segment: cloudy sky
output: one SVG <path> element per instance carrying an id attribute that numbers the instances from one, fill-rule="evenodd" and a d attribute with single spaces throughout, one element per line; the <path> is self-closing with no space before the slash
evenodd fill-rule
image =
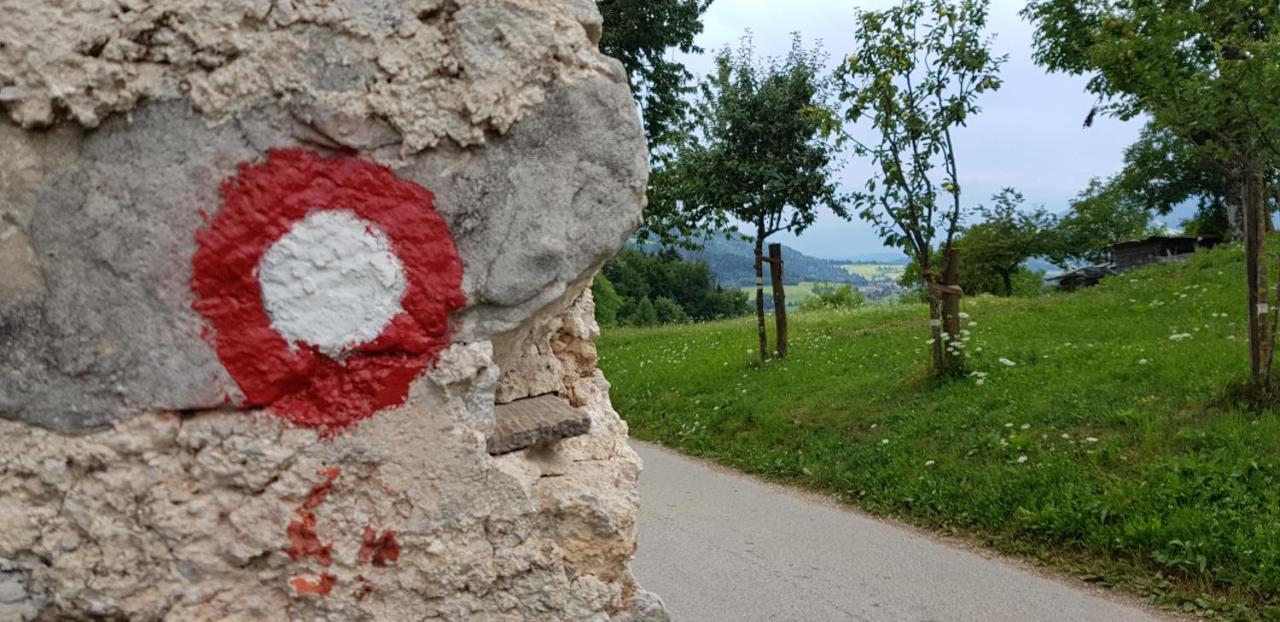
<path id="1" fill-rule="evenodd" d="M 1032 28 L 1017 15 L 1025 1 L 992 0 L 990 27 L 997 53 L 1010 55 L 1002 72 L 1005 82 L 1001 90 L 985 94 L 979 102 L 984 111 L 956 136 L 960 179 L 969 201 L 984 201 L 1001 187 L 1012 186 L 1020 190 L 1031 204 L 1044 204 L 1050 211 L 1061 212 L 1091 177 L 1112 175 L 1121 167 L 1123 148 L 1133 142 L 1141 126 L 1100 117 L 1090 129 L 1081 126 L 1095 99 L 1084 91 L 1084 78 L 1046 73 L 1031 60 Z M 819 43 L 835 59 L 851 52 L 852 32 L 855 8 L 884 8 L 891 3 L 880 0 L 715 0 L 704 19 L 705 29 L 697 41 L 707 54 L 681 58 L 698 78 L 711 71 L 711 52 L 727 45 L 735 45 L 748 29 L 753 34 L 759 54 L 781 56 L 789 49 L 792 31 L 801 33 L 807 48 Z M 827 214 L 798 238 L 783 234 L 777 240 L 820 257 L 840 258 L 879 253 L 886 251 L 870 227 L 862 221 L 846 222 Z M 850 156 L 839 176 L 845 189 L 861 188 L 870 170 L 868 163 Z"/>

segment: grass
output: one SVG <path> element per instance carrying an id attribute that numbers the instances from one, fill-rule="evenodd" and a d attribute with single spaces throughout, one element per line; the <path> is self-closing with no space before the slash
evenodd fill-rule
<path id="1" fill-rule="evenodd" d="M 607 330 L 600 340 L 601 366 L 614 385 L 611 396 L 636 436 L 766 477 L 832 494 L 876 514 L 893 515 L 940 532 L 971 537 L 1000 550 L 1032 558 L 1095 582 L 1135 591 L 1166 607 L 1222 619 L 1280 621 L 1280 418 L 1227 404 L 1227 387 L 1247 374 L 1242 251 L 1231 247 L 1199 255 L 1186 264 L 1164 265 L 1113 278 L 1090 290 L 1031 299 L 967 298 L 969 370 L 978 374 L 939 385 L 927 377 L 927 318 L 922 306 L 898 305 L 792 315 L 791 359 L 758 364 L 752 319 L 685 326 Z"/>

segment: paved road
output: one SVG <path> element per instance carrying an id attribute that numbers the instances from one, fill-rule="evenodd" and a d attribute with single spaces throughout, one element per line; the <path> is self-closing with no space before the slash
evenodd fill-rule
<path id="1" fill-rule="evenodd" d="M 1153 622 L 1169 619 L 1067 581 L 1051 578 L 1014 563 L 947 544 L 814 496 L 789 490 L 678 455 L 661 447 L 634 442 L 646 466 L 641 480 L 640 547 L 632 568 L 641 585 L 661 596 L 677 622 L 831 621 L 906 622 Z"/>

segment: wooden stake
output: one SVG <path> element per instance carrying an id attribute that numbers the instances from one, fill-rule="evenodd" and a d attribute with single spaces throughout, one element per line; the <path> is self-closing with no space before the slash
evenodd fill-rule
<path id="1" fill-rule="evenodd" d="M 786 358 L 788 354 L 788 341 L 787 316 L 783 275 L 783 264 L 781 244 L 774 243 L 769 245 L 769 259 L 772 284 L 776 334 L 775 339 L 779 358 Z"/>
<path id="2" fill-rule="evenodd" d="M 759 354 L 762 361 L 768 359 L 768 352 L 767 332 L 765 321 L 763 278 L 762 236 L 757 235 L 755 246 L 755 258 L 756 292 L 756 304 L 759 347 Z"/>

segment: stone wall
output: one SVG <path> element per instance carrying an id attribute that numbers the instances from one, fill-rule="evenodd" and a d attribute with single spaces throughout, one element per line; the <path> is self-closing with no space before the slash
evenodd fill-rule
<path id="1" fill-rule="evenodd" d="M 647 165 L 642 135 L 620 65 L 596 51 L 601 24 L 590 0 L 349 0 L 345 2 L 142 0 L 107 3 L 34 3 L 0 0 L 0 141 L 6 157 L 0 160 L 0 619 L 611 620 L 664 617 L 656 600 L 638 588 L 625 566 L 635 547 L 637 461 L 595 363 L 590 277 L 640 222 Z M 486 450 L 498 403 L 557 394 L 592 420 L 588 434 L 493 457 Z"/>

